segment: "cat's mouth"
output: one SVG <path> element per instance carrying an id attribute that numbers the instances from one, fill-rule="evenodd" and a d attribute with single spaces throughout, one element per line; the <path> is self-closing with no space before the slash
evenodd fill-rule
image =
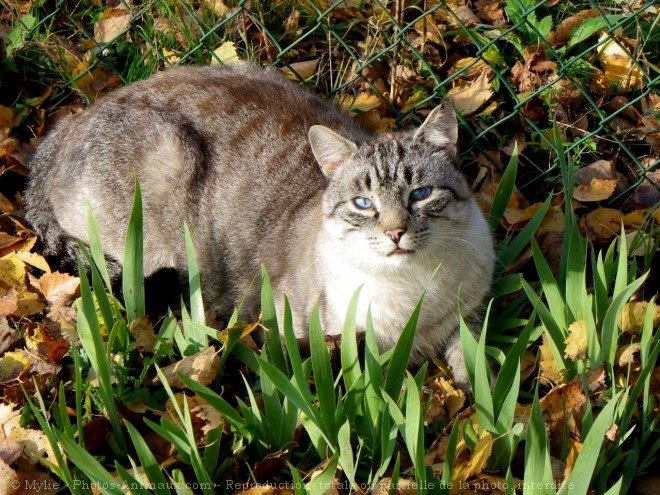
<path id="1" fill-rule="evenodd" d="M 411 254 L 415 251 L 405 249 L 398 247 L 397 248 L 388 254 L 388 256 L 397 255 L 402 255 Z"/>

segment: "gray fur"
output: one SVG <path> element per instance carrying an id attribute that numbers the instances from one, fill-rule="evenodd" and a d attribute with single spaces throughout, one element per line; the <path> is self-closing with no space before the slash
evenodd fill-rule
<path id="1" fill-rule="evenodd" d="M 472 198 L 467 183 L 454 165 L 457 122 L 452 110 L 437 108 L 416 132 L 374 135 L 360 127 L 346 114 L 281 77 L 275 70 L 240 65 L 172 69 L 112 93 L 83 113 L 63 120 L 47 137 L 32 160 L 30 182 L 26 195 L 27 217 L 46 245 L 45 254 L 72 254 L 75 239 L 87 242 L 87 201 L 93 208 L 107 255 L 121 264 L 125 231 L 133 197 L 134 177 L 138 175 L 143 193 L 146 274 L 168 267 L 186 271 L 183 221 L 191 228 L 203 279 L 203 290 L 207 303 L 222 314 L 230 314 L 264 264 L 268 269 L 278 301 L 286 292 L 291 302 L 297 335 L 303 336 L 312 307 L 318 300 L 326 334 L 340 333 L 347 300 L 358 286 L 363 285 L 358 321 L 362 324 L 371 303 L 378 341 L 384 349 L 395 343 L 418 298 L 427 291 L 414 348 L 413 363 L 434 357 L 451 341 L 451 362 L 458 385 L 468 386 L 462 357 L 456 345 L 458 305 L 466 318 L 479 314 L 492 277 L 493 247 L 485 221 Z M 259 317 L 258 290 L 245 303 L 242 319 L 253 320 Z M 411 202 L 410 191 L 432 185 L 434 193 L 423 201 Z M 355 207 L 354 197 L 370 197 L 376 206 L 368 211 Z M 394 253 L 397 247 L 413 252 Z M 398 245 L 391 236 L 401 236 Z"/>

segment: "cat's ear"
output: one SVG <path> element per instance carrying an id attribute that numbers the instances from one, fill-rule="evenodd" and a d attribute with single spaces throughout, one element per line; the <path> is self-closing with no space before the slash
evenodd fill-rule
<path id="1" fill-rule="evenodd" d="M 424 122 L 414 135 L 414 141 L 423 142 L 435 148 L 442 148 L 450 151 L 454 151 L 458 137 L 458 125 L 454 109 L 447 102 L 445 104 L 437 107 L 430 113 Z"/>
<path id="2" fill-rule="evenodd" d="M 331 177 L 335 172 L 341 163 L 350 157 L 358 148 L 356 144 L 346 139 L 330 129 L 321 125 L 313 125 L 308 132 L 308 136 L 312 151 L 322 171 L 327 177 Z"/>

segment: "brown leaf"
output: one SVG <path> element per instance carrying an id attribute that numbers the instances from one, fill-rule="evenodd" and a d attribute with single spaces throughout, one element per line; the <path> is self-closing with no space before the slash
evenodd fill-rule
<path id="1" fill-rule="evenodd" d="M 3 294 L 2 295 L 0 291 L 0 316 L 4 317 L 7 316 L 14 315 L 18 308 L 18 296 L 16 290 L 13 288 Z"/>
<path id="2" fill-rule="evenodd" d="M 48 304 L 50 312 L 55 312 L 61 308 L 69 306 L 79 295 L 80 279 L 74 276 L 56 271 L 57 272 L 47 273 L 41 276 L 36 283 L 35 287 L 43 294 Z"/>
<path id="3" fill-rule="evenodd" d="M 59 364 L 62 358 L 69 350 L 69 344 L 67 340 L 58 335 L 53 335 L 47 326 L 37 323 L 31 323 L 24 326 L 26 348 L 32 351 L 37 355 L 43 358 L 51 364 Z"/>
<path id="4" fill-rule="evenodd" d="M 554 30 L 550 32 L 547 38 L 548 43 L 555 47 L 565 44 L 570 39 L 571 33 L 585 21 L 590 18 L 597 17 L 599 14 L 595 9 L 588 9 L 579 12 L 563 20 Z"/>
<path id="5" fill-rule="evenodd" d="M 492 97 L 493 91 L 491 88 L 489 77 L 489 71 L 483 71 L 477 79 L 462 87 L 455 87 L 449 90 L 447 94 L 447 98 L 452 104 L 457 111 L 463 115 L 469 115 L 475 112 L 486 102 Z"/>
<path id="6" fill-rule="evenodd" d="M 176 373 L 180 373 L 203 385 L 208 385 L 215 379 L 220 363 L 219 357 L 213 347 L 209 347 L 204 350 L 194 355 L 185 358 L 178 362 L 172 364 L 163 368 L 162 371 L 167 381 L 172 387 L 181 388 L 186 387 L 178 377 Z M 159 379 L 154 379 L 155 383 Z"/>
<path id="7" fill-rule="evenodd" d="M 594 178 L 601 179 L 615 179 L 615 172 L 613 162 L 610 160 L 598 160 L 586 166 L 582 167 L 575 171 L 575 177 L 580 184 L 589 184 Z"/>
<path id="8" fill-rule="evenodd" d="M 107 43 L 113 40 L 124 32 L 129 27 L 131 19 L 130 13 L 123 8 L 111 8 L 103 11 L 103 16 L 94 26 L 94 38 L 99 43 Z"/>
<path id="9" fill-rule="evenodd" d="M 134 347 L 141 352 L 152 352 L 156 343 L 156 334 L 148 316 L 141 316 L 132 320 L 129 326 L 129 331 L 134 340 Z"/>

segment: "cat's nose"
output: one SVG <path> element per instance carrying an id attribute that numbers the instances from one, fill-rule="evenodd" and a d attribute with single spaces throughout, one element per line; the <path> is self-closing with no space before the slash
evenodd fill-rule
<path id="1" fill-rule="evenodd" d="M 406 231 L 406 229 L 404 228 L 395 228 L 397 229 L 392 229 L 385 231 L 385 234 L 391 238 L 393 242 L 394 242 L 398 244 L 402 236 Z"/>

